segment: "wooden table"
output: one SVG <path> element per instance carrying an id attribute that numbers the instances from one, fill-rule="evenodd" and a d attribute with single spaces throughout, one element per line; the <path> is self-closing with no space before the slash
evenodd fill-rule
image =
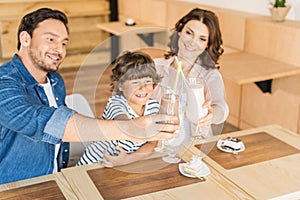
<path id="1" fill-rule="evenodd" d="M 66 200 L 64 199 L 71 200 L 76 200 L 77 196 L 73 192 L 71 188 L 66 180 L 62 174 L 63 173 L 57 173 L 35 178 L 29 179 L 24 180 L 0 185 L 0 200 L 22 199 L 37 199 L 41 200 L 45 199 Z"/>
<path id="2" fill-rule="evenodd" d="M 215 170 L 211 168 L 211 174 L 205 177 L 204 181 L 183 176 L 178 171 L 178 164 L 172 164 L 168 165 L 162 162 L 160 158 L 154 156 L 153 158 L 141 161 L 130 166 L 113 169 L 104 168 L 99 164 L 86 165 L 84 166 L 69 168 L 62 171 L 75 193 L 79 199 L 125 199 L 186 199 L 188 196 L 188 199 L 212 199 L 254 199 L 249 195 L 238 187 L 230 182 Z M 190 159 L 191 155 L 197 153 L 190 150 L 183 155 L 183 159 Z M 194 147 L 193 149 L 197 151 Z"/>
<path id="3" fill-rule="evenodd" d="M 139 21 L 136 22 L 136 25 L 132 26 L 125 25 L 125 22 L 121 21 L 113 21 L 115 22 L 111 22 L 101 23 L 97 24 L 97 28 L 99 28 L 99 29 L 115 35 L 119 35 L 125 32 L 129 32 L 133 31 L 139 33 L 148 33 L 154 31 L 160 31 L 165 28 L 159 26 L 152 23 L 147 22 Z"/>
<path id="4" fill-rule="evenodd" d="M 239 85 L 250 83 L 263 81 L 271 79 L 275 79 L 300 74 L 300 67 L 295 66 L 269 59 L 264 57 L 249 53 L 245 52 L 238 52 L 232 53 L 222 55 L 220 59 L 220 63 L 221 67 L 220 70 L 223 76 Z"/>
<path id="5" fill-rule="evenodd" d="M 279 199 L 300 199 L 300 137 L 298 134 L 291 132 L 276 125 L 272 125 L 258 128 L 240 131 L 227 134 L 221 135 L 222 139 L 229 137 L 237 137 L 243 141 L 246 149 L 242 152 L 236 155 L 229 153 L 221 152 L 215 145 L 204 160 L 213 168 L 229 179 L 238 186 L 256 199 L 270 199 L 274 198 Z M 204 143 L 196 145 L 197 148 L 202 150 L 206 149 L 205 145 L 209 145 L 212 141 L 214 145 L 219 138 L 216 137 L 211 139 L 208 143 Z"/>
<path id="6" fill-rule="evenodd" d="M 165 33 L 167 29 L 154 24 L 148 22 L 138 21 L 137 20 L 136 25 L 132 26 L 128 26 L 122 21 L 114 21 L 116 22 L 100 23 L 96 25 L 100 30 L 105 31 L 111 34 L 110 42 L 111 48 L 111 58 L 112 62 L 120 53 L 126 50 L 133 50 L 155 45 L 154 34 L 163 33 L 159 36 L 159 40 L 165 40 L 161 38 L 167 38 Z"/>

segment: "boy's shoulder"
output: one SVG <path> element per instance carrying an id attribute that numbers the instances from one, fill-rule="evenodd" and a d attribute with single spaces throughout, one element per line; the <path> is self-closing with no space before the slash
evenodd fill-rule
<path id="1" fill-rule="evenodd" d="M 115 95 L 111 96 L 108 100 L 109 101 L 127 101 L 125 97 L 121 95 Z"/>
<path id="2" fill-rule="evenodd" d="M 114 95 L 112 96 L 108 99 L 106 107 L 116 106 L 120 106 L 121 105 L 126 107 L 128 104 L 127 100 L 124 96 L 120 95 Z"/>

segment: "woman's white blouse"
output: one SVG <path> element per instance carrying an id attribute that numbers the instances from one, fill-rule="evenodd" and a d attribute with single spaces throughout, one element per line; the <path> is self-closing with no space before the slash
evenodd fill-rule
<path id="1" fill-rule="evenodd" d="M 188 75 L 188 77 L 194 77 L 201 76 L 205 81 L 206 86 L 208 91 L 206 94 L 206 98 L 211 99 L 212 103 L 212 109 L 213 117 L 212 124 L 219 124 L 224 123 L 227 118 L 229 113 L 229 109 L 225 97 L 225 90 L 223 80 L 221 75 L 218 69 L 207 69 L 199 65 L 200 64 L 195 64 L 194 66 Z M 174 61 L 174 57 L 168 59 L 162 58 L 158 58 L 154 59 L 155 64 L 158 74 L 162 75 L 163 77 L 161 84 L 164 86 L 171 86 L 174 82 L 176 78 L 176 70 L 171 67 L 171 63 Z M 156 93 L 155 98 L 159 98 Z"/>

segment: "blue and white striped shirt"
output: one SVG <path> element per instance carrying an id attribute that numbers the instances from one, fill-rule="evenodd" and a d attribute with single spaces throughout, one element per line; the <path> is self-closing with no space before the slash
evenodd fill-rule
<path id="1" fill-rule="evenodd" d="M 84 153 L 77 164 L 77 165 L 81 165 L 93 163 L 102 161 L 103 157 L 103 151 L 107 151 L 109 155 L 114 156 L 118 156 L 119 152 L 116 147 L 119 146 L 121 147 L 129 154 L 134 152 L 146 143 L 136 143 L 131 141 L 125 140 L 113 140 L 111 141 L 100 141 L 94 142 L 86 148 Z M 127 100 L 124 96 L 120 95 L 115 95 L 110 97 L 108 101 L 102 117 L 105 119 L 114 119 L 120 115 L 126 115 L 130 119 L 134 118 L 139 117 L 129 105 Z M 155 100 L 149 99 L 145 105 L 144 116 L 158 113 L 160 107 L 159 103 Z"/>

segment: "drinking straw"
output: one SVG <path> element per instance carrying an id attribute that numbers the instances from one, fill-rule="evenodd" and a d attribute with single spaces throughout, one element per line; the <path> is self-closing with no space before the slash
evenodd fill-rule
<path id="1" fill-rule="evenodd" d="M 178 68 L 177 69 L 177 74 L 175 83 L 174 87 L 174 91 L 176 89 L 178 82 L 179 75 L 181 75 L 183 79 L 184 84 L 187 86 L 188 86 L 188 81 L 186 79 L 181 66 L 182 62 L 181 60 L 180 62 L 177 56 L 175 56 L 175 60 L 177 64 Z"/>
<path id="2" fill-rule="evenodd" d="M 186 86 L 189 86 L 187 79 L 186 79 L 182 69 L 181 69 L 180 73 L 181 73 L 184 83 Z"/>

